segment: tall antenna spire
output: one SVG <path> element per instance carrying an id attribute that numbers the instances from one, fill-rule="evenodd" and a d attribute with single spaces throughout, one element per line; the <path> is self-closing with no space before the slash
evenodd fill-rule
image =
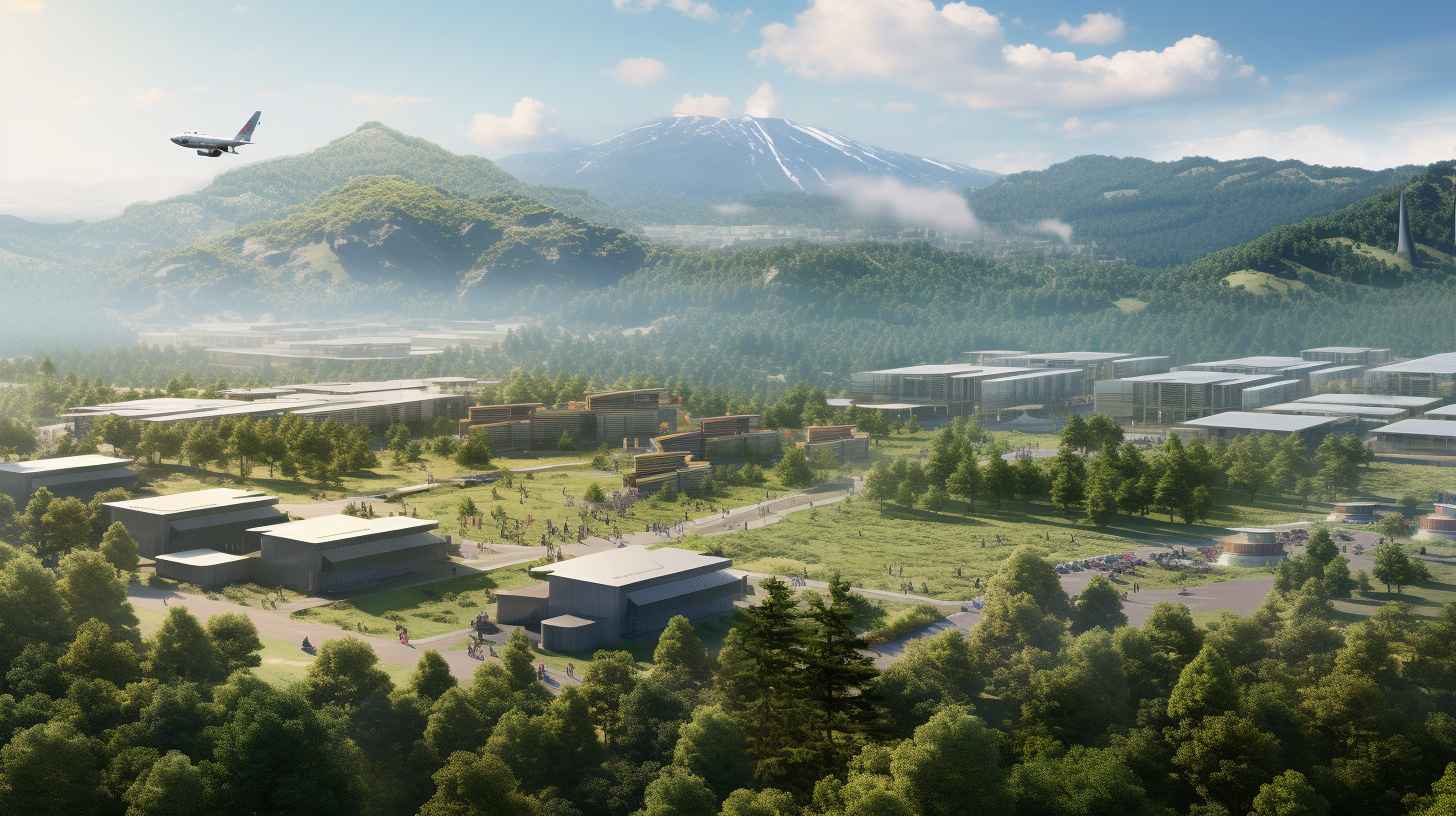
<path id="1" fill-rule="evenodd" d="M 1414 265 L 1416 260 L 1414 255 L 1415 245 L 1410 234 L 1404 191 L 1401 191 L 1399 200 L 1397 248 L 1395 254 L 1399 257 Z"/>

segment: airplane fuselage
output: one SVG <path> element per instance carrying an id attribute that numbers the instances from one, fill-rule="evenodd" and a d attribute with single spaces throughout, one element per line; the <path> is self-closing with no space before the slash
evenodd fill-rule
<path id="1" fill-rule="evenodd" d="M 249 143 L 236 140 L 188 132 L 171 137 L 170 142 L 182 147 L 195 150 L 201 155 L 215 157 L 224 152 L 235 153 L 236 147 Z"/>

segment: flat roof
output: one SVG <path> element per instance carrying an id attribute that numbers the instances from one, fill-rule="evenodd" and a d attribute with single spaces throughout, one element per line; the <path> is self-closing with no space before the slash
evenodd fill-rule
<path id="1" fill-rule="evenodd" d="M 1345 364 L 1343 365 L 1334 365 L 1320 369 L 1318 373 L 1322 374 L 1343 373 L 1365 370 L 1366 366 L 1357 364 Z"/>
<path id="2" fill-rule="evenodd" d="M 1322 353 L 1355 354 L 1376 351 L 1387 351 L 1390 349 L 1384 348 L 1358 347 L 1350 346 L 1326 346 L 1307 349 L 1303 349 L 1302 353 Z"/>
<path id="3" fill-rule="evenodd" d="M 227 488 L 208 489 L 106 503 L 106 507 L 111 507 L 161 515 L 179 513 L 209 508 L 228 508 L 262 503 L 261 500 L 272 500 L 267 503 L 276 503 L 278 498 L 262 491 Z"/>
<path id="4" fill-rule="evenodd" d="M 261 532 L 271 536 L 312 544 L 320 544 L 389 532 L 408 533 L 432 529 L 438 526 L 439 521 L 399 516 L 388 516 L 369 519 L 337 514 L 253 528 L 248 532 Z"/>
<path id="5" fill-rule="evenodd" d="M 1299 384 L 1299 380 L 1287 379 L 1249 386 L 1245 391 L 1260 391 L 1275 388 L 1286 387 Z"/>
<path id="6" fill-rule="evenodd" d="M 732 560 L 723 557 L 704 555 L 683 549 L 667 547 L 652 549 L 637 545 L 577 557 L 536 568 L 533 572 L 607 586 L 622 587 L 661 577 L 670 576 L 706 567 L 728 568 Z"/>
<path id="7" fill-rule="evenodd" d="M 864 403 L 859 403 L 856 407 L 873 410 L 906 410 L 931 406 L 931 404 L 925 403 L 878 403 L 874 404 Z"/>
<path id="8" fill-rule="evenodd" d="M 1372 429 L 1371 433 L 1406 436 L 1422 436 L 1442 438 L 1456 438 L 1456 422 L 1440 419 L 1405 419 L 1378 428 Z"/>
<path id="9" fill-rule="evenodd" d="M 984 367 L 979 365 L 969 364 L 924 364 L 918 365 L 861 372 L 871 374 L 922 375 L 939 375 L 967 373 Z"/>
<path id="10" fill-rule="evenodd" d="M 973 371 L 952 375 L 951 379 L 979 379 L 999 377 L 1022 372 L 1045 370 L 1022 366 L 980 366 Z"/>
<path id="11" fill-rule="evenodd" d="M 1034 353 L 1019 355 L 1019 359 L 1036 360 L 1064 360 L 1078 362 L 1096 362 L 1130 357 L 1128 353 L 1116 352 L 1069 351 L 1065 352 L 1056 352 Z"/>
<path id="12" fill-rule="evenodd" d="M 563 628 L 586 628 L 595 625 L 596 621 L 569 614 L 564 614 L 544 619 L 541 625 Z"/>
<path id="13" fill-rule="evenodd" d="M 246 560 L 253 556 L 232 554 L 206 548 L 199 548 L 155 556 L 154 561 L 165 561 L 199 567 L 226 564 Z"/>
<path id="14" fill-rule="evenodd" d="M 1456 404 L 1453 404 L 1425 411 L 1424 415 L 1428 417 L 1451 418 L 1456 418 Z"/>
<path id="15" fill-rule="evenodd" d="M 1118 362 L 1141 362 L 1155 360 L 1164 360 L 1171 359 L 1171 355 L 1145 355 L 1147 356 L 1126 357 L 1120 358 Z"/>
<path id="16" fill-rule="evenodd" d="M 61 472 L 78 469 L 89 469 L 110 466 L 130 464 L 135 460 L 94 454 L 81 455 L 24 461 L 0 463 L 0 471 L 26 475 Z"/>
<path id="17" fill-rule="evenodd" d="M 1405 409 L 1383 406 L 1307 403 L 1295 401 L 1259 408 L 1260 412 L 1337 416 L 1345 415 L 1377 418 L 1381 417 L 1398 418 L 1406 413 Z"/>
<path id="18" fill-rule="evenodd" d="M 124 417 L 139 417 L 211 409 L 246 404 L 236 400 L 163 397 L 113 402 L 87 406 L 76 406 L 61 416 L 65 418 L 111 414 Z"/>
<path id="19" fill-rule="evenodd" d="M 435 401 L 453 399 L 461 399 L 463 395 L 430 392 L 413 390 L 370 393 L 356 399 L 332 401 L 312 407 L 295 410 L 290 413 L 302 416 L 316 415 L 364 408 L 381 407 L 419 402 Z"/>
<path id="20" fill-rule="evenodd" d="M 855 404 L 853 399 L 849 398 L 844 398 L 830 397 L 825 400 L 826 405 L 833 407 L 849 407 Z"/>
<path id="21" fill-rule="evenodd" d="M 1418 373 L 1441 374 L 1456 374 L 1456 352 L 1447 352 L 1381 366 L 1371 369 L 1372 372 L 1389 373 Z"/>
<path id="22" fill-rule="evenodd" d="M 1198 366 L 1206 367 L 1221 366 L 1235 366 L 1265 368 L 1274 368 L 1289 367 L 1310 362 L 1298 357 L 1270 355 L 1252 355 L 1252 356 L 1192 364 Z"/>
<path id="23" fill-rule="evenodd" d="M 1119 380 L 1125 382 L 1147 382 L 1193 384 L 1207 384 L 1229 382 L 1243 379 L 1251 376 L 1227 372 L 1194 370 L 1181 370 L 1128 377 Z"/>
<path id="24" fill-rule="evenodd" d="M 1086 373 L 1081 369 L 1053 368 L 1046 368 L 992 378 L 985 382 L 990 383 L 1004 382 L 1072 375 L 1080 375 Z"/>
<path id="25" fill-rule="evenodd" d="M 1343 393 L 1326 393 L 1305 397 L 1295 401 L 1301 403 L 1395 407 L 1409 409 L 1419 409 L 1441 402 L 1438 398 L 1375 394 Z"/>
<path id="26" fill-rule="evenodd" d="M 1230 411 L 1202 418 L 1186 421 L 1180 424 L 1186 427 L 1282 432 L 1299 432 L 1339 422 L 1341 418 L 1331 417 L 1235 411 Z"/>

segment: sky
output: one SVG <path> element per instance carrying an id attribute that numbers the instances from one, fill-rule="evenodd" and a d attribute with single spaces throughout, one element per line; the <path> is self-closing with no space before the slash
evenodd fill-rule
<path id="1" fill-rule="evenodd" d="M 106 217 L 137 200 L 154 200 L 199 188 L 219 172 L 252 161 L 309 151 L 373 119 L 461 152 L 493 157 L 601 140 L 643 122 L 674 113 L 780 115 L 885 147 L 1002 172 L 1030 171 L 1088 152 L 1168 160 L 1196 154 L 1231 160 L 1255 155 L 1376 168 L 1456 157 L 1456 86 L 1448 41 L 1456 29 L 1456 6 L 1445 2 L 1370 3 L 1347 0 L 1260 2 L 946 2 L 939 0 L 445 0 L 423 3 L 247 0 L 206 2 L 0 0 L 0 212 L 41 220 Z M 265 111 L 254 141 L 239 157 L 201 158 L 166 141 L 182 129 L 232 136 L 255 108 Z"/>

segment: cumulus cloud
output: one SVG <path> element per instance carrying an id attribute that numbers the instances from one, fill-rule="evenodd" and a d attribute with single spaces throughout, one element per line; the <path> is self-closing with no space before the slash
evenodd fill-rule
<path id="1" fill-rule="evenodd" d="M 1365 145 L 1344 136 L 1325 125 L 1309 124 L 1282 130 L 1252 127 L 1177 143 L 1162 151 L 1163 155 L 1188 156 L 1192 155 L 1207 156 L 1221 160 L 1230 160 L 1261 156 L 1278 159 L 1297 159 L 1314 164 L 1370 166 L 1374 161 L 1373 152 Z"/>
<path id="2" fill-rule="evenodd" d="M 1070 243 L 1072 239 L 1073 229 L 1071 225 L 1058 219 L 1044 219 L 1035 224 L 1035 232 L 1051 235 L 1058 238 L 1065 243 Z"/>
<path id="3" fill-rule="evenodd" d="M 612 73 L 615 79 L 623 84 L 641 87 L 651 85 L 666 77 L 666 65 L 658 59 L 647 57 L 634 57 L 620 60 L 614 68 Z"/>
<path id="4" fill-rule="evenodd" d="M 689 116 L 728 117 L 732 110 L 732 102 L 728 97 L 705 94 L 700 95 L 683 95 L 675 105 L 672 111 L 673 116 Z"/>
<path id="5" fill-rule="evenodd" d="M 718 13 L 711 3 L 704 0 L 613 0 L 613 7 L 619 11 L 629 13 L 645 13 L 661 7 L 669 9 L 690 18 L 707 22 L 712 22 L 718 19 Z"/>
<path id="6" fill-rule="evenodd" d="M 1121 40 L 1125 34 L 1125 25 L 1123 20 L 1116 15 L 1104 12 L 1095 12 L 1084 15 L 1081 24 L 1073 25 L 1063 19 L 1050 33 L 1054 36 L 1075 44 L 1106 45 Z"/>
<path id="7" fill-rule="evenodd" d="M 1072 109 L 1106 107 L 1207 93 L 1229 83 L 1254 77 L 1254 70 L 1207 35 L 1189 35 L 1160 50 L 1125 51 L 1082 58 L 1071 52 L 1055 51 L 1032 43 L 1010 44 L 997 17 L 981 7 L 955 1 L 938 8 L 931 0 L 815 0 L 790 23 L 772 23 L 761 28 L 761 45 L 751 53 L 756 59 L 779 63 L 800 76 L 823 79 L 874 79 L 905 83 L 918 89 L 938 92 L 950 101 L 975 109 L 1045 107 Z"/>
<path id="8" fill-rule="evenodd" d="M 391 110 L 398 110 L 416 105 L 425 101 L 424 97 L 405 95 L 388 95 L 369 93 L 356 93 L 351 96 L 352 104 L 376 109 Z"/>
<path id="9" fill-rule="evenodd" d="M 891 177 L 856 177 L 837 181 L 831 184 L 833 195 L 850 205 L 856 212 L 873 217 L 887 217 L 906 225 L 930 228 L 949 233 L 970 234 L 978 232 L 980 225 L 965 199 L 959 194 L 949 190 L 909 186 Z"/>
<path id="10" fill-rule="evenodd" d="M 556 132 L 550 121 L 550 112 L 544 102 L 530 97 L 522 97 L 514 105 L 508 115 L 477 113 L 472 118 L 470 128 L 470 138 L 488 152 L 504 152 L 528 147 Z"/>
<path id="11" fill-rule="evenodd" d="M 771 117 L 778 116 L 780 111 L 780 101 L 776 91 L 770 83 L 765 81 L 761 83 L 745 102 L 744 113 L 749 116 L 760 117 Z"/>

